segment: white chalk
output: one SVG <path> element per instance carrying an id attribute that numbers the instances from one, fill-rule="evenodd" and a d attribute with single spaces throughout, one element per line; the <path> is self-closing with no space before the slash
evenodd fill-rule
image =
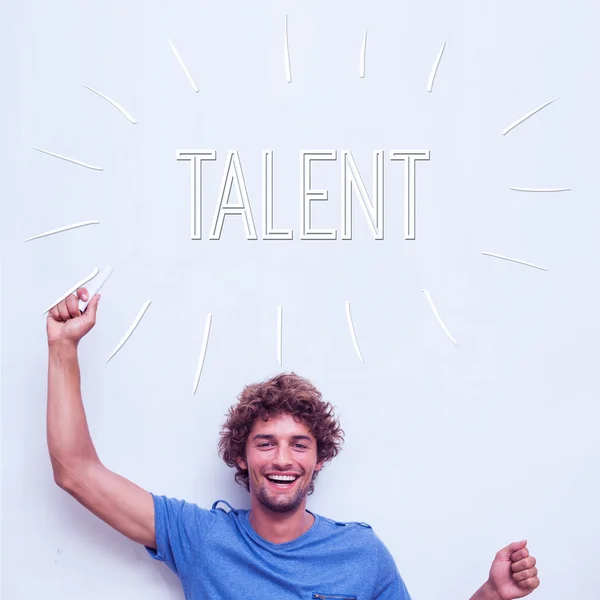
<path id="1" fill-rule="evenodd" d="M 84 301 L 80 299 L 78 306 L 80 311 L 83 312 L 94 295 L 98 293 L 102 287 L 113 273 L 114 269 L 110 265 L 106 265 L 98 274 L 92 281 L 91 285 L 87 287 L 88 293 L 88 300 Z"/>

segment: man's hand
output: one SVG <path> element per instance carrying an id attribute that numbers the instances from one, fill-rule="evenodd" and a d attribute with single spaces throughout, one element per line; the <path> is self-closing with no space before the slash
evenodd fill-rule
<path id="1" fill-rule="evenodd" d="M 95 324 L 97 307 L 100 297 L 99 293 L 95 295 L 88 304 L 85 311 L 82 314 L 78 306 L 79 300 L 87 301 L 88 297 L 88 292 L 86 288 L 79 288 L 75 294 L 70 295 L 50 310 L 47 319 L 47 326 L 48 344 L 51 345 L 64 342 L 71 343 L 77 346 L 81 338 L 91 330 Z"/>
<path id="2" fill-rule="evenodd" d="M 528 595 L 540 585 L 535 557 L 530 556 L 526 545 L 528 541 L 524 540 L 519 542 L 515 542 L 498 551 L 490 569 L 489 578 L 484 586 L 490 593 L 484 595 L 491 600 L 514 600 Z"/>

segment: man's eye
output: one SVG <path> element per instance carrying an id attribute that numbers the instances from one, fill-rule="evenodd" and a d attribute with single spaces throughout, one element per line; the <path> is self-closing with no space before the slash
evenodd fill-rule
<path id="1" fill-rule="evenodd" d="M 270 445 L 270 443 L 262 443 L 257 446 L 259 447 L 264 447 Z"/>
<path id="2" fill-rule="evenodd" d="M 305 449 L 308 447 L 303 444 L 298 443 L 298 444 L 295 445 L 298 446 L 301 448 Z"/>

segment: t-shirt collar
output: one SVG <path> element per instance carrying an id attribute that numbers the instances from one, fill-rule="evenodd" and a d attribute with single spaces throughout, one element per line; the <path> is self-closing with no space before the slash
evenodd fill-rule
<path id="1" fill-rule="evenodd" d="M 274 549 L 291 549 L 300 544 L 301 544 L 314 535 L 320 522 L 320 516 L 307 509 L 305 510 L 314 517 L 314 521 L 311 527 L 301 535 L 291 541 L 278 544 L 272 543 L 261 536 L 255 531 L 250 522 L 250 510 L 241 511 L 241 521 L 245 530 L 252 539 L 262 545 Z"/>

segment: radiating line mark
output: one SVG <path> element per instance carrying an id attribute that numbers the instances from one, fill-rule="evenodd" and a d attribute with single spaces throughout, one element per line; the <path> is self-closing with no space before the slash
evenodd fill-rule
<path id="1" fill-rule="evenodd" d="M 350 303 L 349 301 L 346 301 L 346 314 L 351 334 L 354 346 L 357 353 L 362 363 L 364 363 L 359 347 L 356 336 L 352 318 L 351 314 Z"/>
<path id="2" fill-rule="evenodd" d="M 285 29 L 284 52 L 284 62 L 286 70 L 286 79 L 289 84 L 292 80 L 291 65 L 289 48 L 288 31 L 288 18 L 286 13 L 285 18 Z"/>
<path id="3" fill-rule="evenodd" d="M 514 262 L 535 268 L 545 271 L 549 270 L 548 269 L 531 263 L 512 258 L 500 255 L 487 252 L 483 252 L 480 254 L 498 258 L 509 261 Z"/>
<path id="4" fill-rule="evenodd" d="M 571 188 L 527 188 L 511 187 L 510 189 L 514 191 L 525 192 L 560 192 L 571 191 Z"/>
<path id="5" fill-rule="evenodd" d="M 136 328 L 147 310 L 151 303 L 150 299 L 144 303 L 136 318 L 125 335 L 112 353 L 109 357 L 106 362 L 108 363 L 112 358 L 121 348 L 126 342 L 133 333 Z"/>
<path id="6" fill-rule="evenodd" d="M 193 391 L 193 395 L 195 394 L 197 389 L 202 371 L 206 353 L 210 332 L 212 318 L 212 314 L 208 313 L 206 320 L 205 327 L 204 336 L 196 373 Z"/>
<path id="7" fill-rule="evenodd" d="M 429 76 L 427 90 L 429 92 L 431 92 L 433 87 L 435 77 L 446 45 L 446 41 L 444 41 L 438 54 Z"/>
<path id="8" fill-rule="evenodd" d="M 95 166 L 73 159 L 41 149 L 34 147 L 31 148 L 35 150 L 66 161 L 94 170 L 102 171 L 104 168 Z"/>
<path id="9" fill-rule="evenodd" d="M 505 135 L 514 128 L 538 112 L 547 106 L 559 99 L 560 98 L 556 98 L 546 103 L 531 111 L 522 117 L 517 120 L 506 128 L 502 133 L 502 135 Z"/>
<path id="10" fill-rule="evenodd" d="M 86 221 L 80 223 L 74 224 L 61 227 L 45 232 L 23 240 L 23 243 L 36 239 L 51 235 L 65 231 L 89 225 L 94 224 L 99 224 L 99 221 Z"/>
<path id="11" fill-rule="evenodd" d="M 194 81 L 190 73 L 182 59 L 176 48 L 169 38 L 169 43 L 174 54 L 187 77 L 191 85 L 197 94 L 199 90 Z"/>
<path id="12" fill-rule="evenodd" d="M 441 327 L 451 341 L 458 347 L 458 344 L 449 331 L 442 320 L 436 307 L 428 291 L 422 288 L 422 291 L 425 295 L 438 322 Z"/>
<path id="13" fill-rule="evenodd" d="M 115 101 L 96 90 L 86 85 L 82 84 L 83 87 L 87 89 L 96 94 L 107 101 L 121 112 L 132 124 L 136 124 L 137 122 L 126 110 Z"/>
<path id="14" fill-rule="evenodd" d="M 360 57 L 359 68 L 359 74 L 361 78 L 365 78 L 365 67 L 366 57 L 367 35 L 367 29 L 365 29 L 364 37 L 363 39 Z"/>

